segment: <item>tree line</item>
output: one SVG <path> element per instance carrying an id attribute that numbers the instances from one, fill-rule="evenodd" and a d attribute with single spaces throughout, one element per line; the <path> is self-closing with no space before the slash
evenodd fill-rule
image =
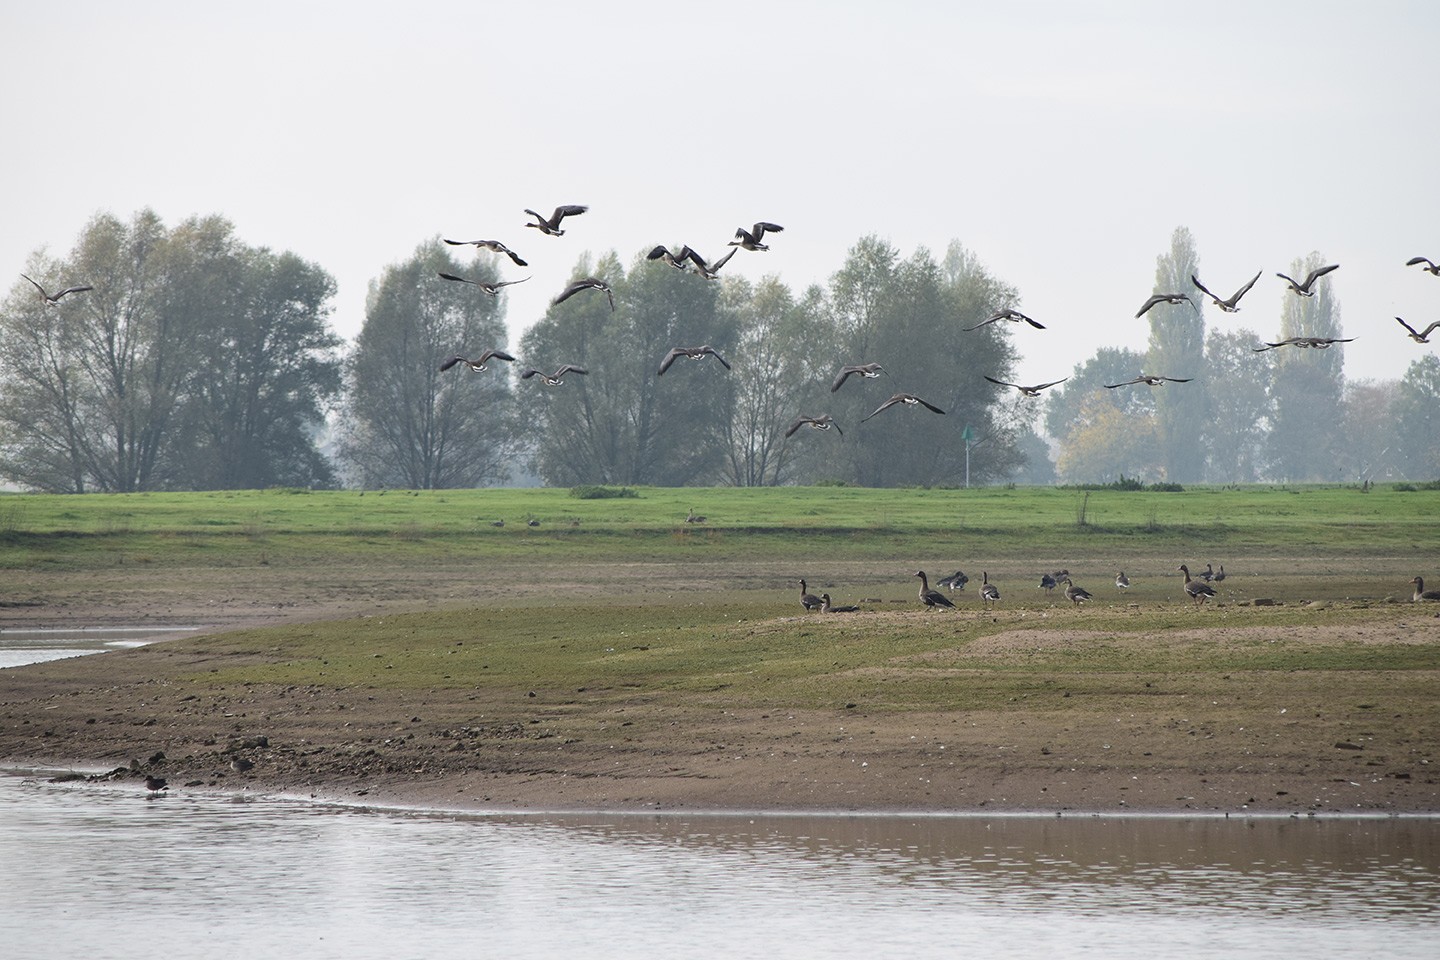
<path id="1" fill-rule="evenodd" d="M 861 237 L 828 282 L 796 293 L 775 277 L 711 281 L 635 254 L 627 264 L 615 253 L 581 256 L 572 274 L 602 279 L 615 297 L 579 296 L 554 305 L 512 348 L 519 362 L 491 361 L 481 373 L 443 361 L 507 346 L 502 299 L 437 277 L 446 272 L 497 283 L 501 262 L 491 253 L 461 262 L 434 237 L 371 282 L 362 329 L 348 346 L 328 329 L 335 281 L 317 264 L 241 243 L 225 218 L 197 217 L 168 228 L 149 210 L 126 221 L 98 214 L 63 258 L 34 253 L 25 272 L 48 286 L 80 277 L 94 289 L 49 303 L 19 279 L 0 306 L 0 479 L 50 492 L 353 486 L 435 489 L 512 483 L 662 485 L 837 483 L 878 486 L 1109 480 L 1121 476 L 1184 482 L 1440 475 L 1440 362 L 1426 354 L 1397 382 L 1345 384 L 1341 349 L 1255 353 L 1253 334 L 1205 333 L 1203 308 L 1184 303 L 1153 308 L 1148 351 L 1101 347 L 1042 406 L 978 376 L 1010 379 L 1017 353 L 1003 322 L 959 334 L 1018 301 L 1019 294 L 956 241 L 939 258 L 922 249 L 907 257 L 879 237 Z M 1281 335 L 1339 335 L 1339 306 L 1323 281 L 1316 297 L 1286 304 Z M 1156 290 L 1187 289 L 1199 257 L 1183 227 L 1157 261 Z M 1103 389 L 1142 370 L 1162 374 L 1182 368 L 1194 381 L 1174 389 Z M 669 349 L 709 344 L 732 364 L 679 362 L 662 377 L 656 367 Z M 917 394 L 946 414 L 896 407 L 860 423 L 894 392 Z M 589 371 L 555 386 L 517 376 L 522 366 L 549 372 L 564 363 Z M 883 375 L 830 388 L 842 364 L 880 363 Z M 799 416 L 832 415 L 839 431 L 789 430 Z"/>

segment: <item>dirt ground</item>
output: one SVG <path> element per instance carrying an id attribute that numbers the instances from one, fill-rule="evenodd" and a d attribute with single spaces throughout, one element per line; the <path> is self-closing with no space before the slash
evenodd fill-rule
<path id="1" fill-rule="evenodd" d="M 143 648 L 0 671 L 0 766 L 17 769 L 104 776 L 141 786 L 144 774 L 166 777 L 170 790 L 244 790 L 338 801 L 466 810 L 935 811 L 1322 813 L 1432 813 L 1440 811 L 1440 776 L 1431 720 L 1406 733 L 1408 720 L 1389 718 L 1371 731 L 1298 696 L 1290 708 L 1255 709 L 1254 721 L 1234 730 L 1208 721 L 1199 703 L 1194 716 L 1157 726 L 1151 717 L 1081 709 L 1017 714 L 960 708 L 939 714 L 891 714 L 852 706 L 830 710 L 729 710 L 587 697 L 585 691 L 529 691 L 508 696 L 449 691 L 400 692 L 308 686 L 206 687 L 181 680 L 217 664 L 204 644 L 159 642 Z M 108 584 L 102 577 L 48 592 L 44 603 L 10 599 L 0 610 L 0 626 L 122 623 L 189 624 L 222 629 L 466 601 L 471 577 L 348 575 L 341 591 L 323 573 L 230 589 L 201 570 L 180 586 L 172 574 Z M 1398 634 L 1388 626 L 1314 627 L 1314 643 L 1393 642 Z M 1019 649 L 1069 640 L 1032 624 L 982 641 Z M 1418 614 L 1402 633 L 1407 642 L 1440 644 L 1440 617 Z"/>

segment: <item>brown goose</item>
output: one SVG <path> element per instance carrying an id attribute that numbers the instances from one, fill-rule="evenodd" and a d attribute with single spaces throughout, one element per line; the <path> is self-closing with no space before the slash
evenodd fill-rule
<path id="1" fill-rule="evenodd" d="M 1178 569 L 1184 576 L 1184 589 L 1187 595 L 1196 601 L 1197 605 L 1201 604 L 1207 599 L 1216 596 L 1215 588 L 1199 579 L 1192 579 L 1187 566 L 1182 564 Z"/>
<path id="2" fill-rule="evenodd" d="M 1074 585 L 1071 579 L 1067 577 L 1062 582 L 1066 585 L 1064 593 L 1067 599 L 1071 600 L 1073 605 L 1079 606 L 1084 602 L 1093 599 L 1092 595 L 1084 589 Z"/>
<path id="3" fill-rule="evenodd" d="M 593 289 L 605 292 L 612 312 L 615 308 L 612 289 L 605 281 L 591 276 L 573 281 L 552 301 L 552 305 L 557 305 L 565 301 L 581 291 Z"/>
<path id="4" fill-rule="evenodd" d="M 563 235 L 565 231 L 560 226 L 563 219 L 568 216 L 576 216 L 586 212 L 589 207 L 582 205 L 563 205 L 557 207 L 548 219 L 537 212 L 527 208 L 524 212 L 535 218 L 537 222 L 524 224 L 525 226 L 538 229 L 546 235 L 559 236 Z"/>
<path id="5" fill-rule="evenodd" d="M 833 428 L 839 435 L 843 436 L 843 432 L 834 421 L 832 416 L 827 413 L 818 417 L 801 416 L 786 430 L 785 437 L 789 438 L 803 426 L 807 425 L 816 430 L 829 430 Z"/>
<path id="6" fill-rule="evenodd" d="M 689 261 L 693 263 L 698 273 L 707 280 L 717 280 L 720 269 L 734 256 L 737 248 L 730 250 L 715 262 L 708 262 L 694 250 L 687 247 L 686 249 Z"/>
<path id="7" fill-rule="evenodd" d="M 78 285 L 67 287 L 53 294 L 48 293 L 39 283 L 26 275 L 21 274 L 21 276 L 35 286 L 41 298 L 49 304 L 56 304 L 64 297 L 70 294 L 93 290 L 93 286 L 87 285 Z"/>
<path id="8" fill-rule="evenodd" d="M 503 243 L 497 240 L 486 240 L 456 241 L 444 238 L 443 242 L 450 245 L 462 246 L 467 245 L 474 246 L 478 249 L 485 249 L 495 253 L 508 256 L 516 266 L 524 267 L 529 265 Z"/>
<path id="9" fill-rule="evenodd" d="M 1056 579 L 1056 577 L 1049 573 L 1043 573 L 1037 587 L 1045 590 L 1047 594 L 1050 594 L 1060 581 Z"/>
<path id="10" fill-rule="evenodd" d="M 1163 386 L 1165 382 L 1178 383 L 1191 382 L 1192 378 L 1175 378 L 1163 376 L 1143 375 L 1115 384 L 1105 384 L 1105 388 L 1112 389 L 1124 386 L 1143 383 L 1152 387 Z"/>
<path id="11" fill-rule="evenodd" d="M 851 375 L 858 375 L 865 379 L 877 379 L 884 370 L 880 363 L 867 363 L 858 365 L 844 365 L 840 370 L 832 384 L 831 391 L 836 393 Z"/>
<path id="12" fill-rule="evenodd" d="M 728 243 L 732 246 L 737 246 L 750 251 L 767 251 L 769 247 L 761 242 L 766 232 L 777 233 L 782 232 L 784 228 L 776 224 L 762 221 L 754 223 L 752 228 L 749 232 L 742 227 L 737 228 L 733 240 Z"/>
<path id="13" fill-rule="evenodd" d="M 1354 338 L 1291 337 L 1278 342 L 1266 342 L 1263 347 L 1253 348 L 1253 352 L 1264 352 L 1268 350 L 1290 345 L 1300 348 L 1328 349 L 1332 344 L 1353 342 Z"/>
<path id="14" fill-rule="evenodd" d="M 800 581 L 800 601 L 805 610 L 818 610 L 821 606 L 822 602 L 820 598 L 808 592 L 806 581 L 802 578 Z"/>
<path id="15" fill-rule="evenodd" d="M 1214 571 L 1211 564 L 1207 562 L 1206 570 L 1198 573 L 1196 578 L 1209 582 L 1213 580 L 1214 576 Z"/>
<path id="16" fill-rule="evenodd" d="M 439 368 L 440 372 L 446 371 L 459 364 L 465 364 L 473 372 L 484 372 L 487 368 L 487 363 L 492 359 L 497 359 L 512 362 L 516 359 L 506 352 L 496 349 L 488 349 L 483 352 L 478 360 L 473 360 L 457 355 L 443 362 Z"/>
<path id="17" fill-rule="evenodd" d="M 1429 342 L 1428 338 L 1430 334 L 1440 327 L 1440 321 L 1433 322 L 1422 331 L 1418 331 L 1404 320 L 1399 317 L 1394 318 L 1404 327 L 1409 337 L 1416 342 L 1424 344 Z"/>
<path id="18" fill-rule="evenodd" d="M 991 605 L 998 604 L 1001 597 L 998 587 L 988 581 L 988 572 L 982 572 L 982 584 L 980 595 L 982 602 Z"/>
<path id="19" fill-rule="evenodd" d="M 523 380 L 528 380 L 538 376 L 545 386 L 558 386 L 564 383 L 563 377 L 571 373 L 582 375 L 587 375 L 589 370 L 570 364 L 561 365 L 552 375 L 547 375 L 540 371 L 533 368 L 528 369 L 519 377 Z"/>
<path id="20" fill-rule="evenodd" d="M 1192 283 L 1203 293 L 1210 297 L 1216 306 L 1225 312 L 1230 313 L 1239 312 L 1238 302 L 1249 290 L 1258 279 L 1262 271 L 1260 271 L 1247 283 L 1227 299 L 1223 300 L 1210 291 L 1192 274 Z"/>
<path id="21" fill-rule="evenodd" d="M 1027 386 L 998 380 L 987 375 L 983 375 L 986 380 L 997 385 L 1016 388 L 1024 396 L 1030 398 L 1038 398 L 1041 391 L 1064 382 L 1069 378 L 1062 378 L 1062 380 Z"/>
<path id="22" fill-rule="evenodd" d="M 1123 571 L 1119 571 L 1115 579 L 1115 585 L 1117 589 L 1127 589 L 1130 585 L 1130 580 Z"/>
<path id="23" fill-rule="evenodd" d="M 678 358 L 683 357 L 693 360 L 703 359 L 706 355 L 713 356 L 725 369 L 730 370 L 731 366 L 713 347 L 707 345 L 693 348 L 683 347 L 676 347 L 671 349 L 663 360 L 657 372 L 657 376 L 665 373 Z"/>
<path id="24" fill-rule="evenodd" d="M 833 606 L 828 592 L 821 595 L 821 604 L 820 611 L 822 614 L 837 613 L 846 613 L 859 611 L 859 607 L 854 605 Z"/>
<path id="25" fill-rule="evenodd" d="M 1412 265 L 1423 264 L 1422 269 L 1429 272 L 1433 275 L 1440 276 L 1440 265 L 1423 256 L 1416 256 L 1407 261 L 1406 265 Z"/>
<path id="26" fill-rule="evenodd" d="M 922 406 L 934 413 L 944 415 L 945 411 L 915 395 L 903 393 L 899 393 L 894 395 L 882 404 L 874 411 L 860 421 L 862 423 L 891 407 L 897 405 Z"/>
<path id="27" fill-rule="evenodd" d="M 918 593 L 920 601 L 928 608 L 932 610 L 939 607 L 954 608 L 954 604 L 947 596 L 928 587 L 928 579 L 924 571 L 917 571 L 915 576 L 921 579 L 921 586 Z"/>
<path id="28" fill-rule="evenodd" d="M 1339 264 L 1332 264 L 1315 269 L 1310 272 L 1303 283 L 1298 282 L 1293 278 L 1285 274 L 1277 272 L 1276 276 L 1286 280 L 1288 284 L 1288 289 L 1303 297 L 1313 297 L 1316 292 L 1313 288 L 1315 281 L 1319 278 L 1338 268 Z"/>
<path id="29" fill-rule="evenodd" d="M 446 280 L 474 285 L 478 287 L 484 292 L 492 296 L 497 296 L 500 288 L 527 281 L 529 277 L 514 281 L 501 281 L 493 283 L 478 280 L 474 280 L 439 271 L 438 276 Z"/>
<path id="30" fill-rule="evenodd" d="M 968 576 L 961 571 L 956 571 L 955 573 L 938 581 L 938 585 L 942 587 L 947 587 L 953 592 L 958 589 L 963 591 L 969 580 Z"/>
<path id="31" fill-rule="evenodd" d="M 691 249 L 687 245 L 682 247 L 679 252 L 673 252 L 663 245 L 656 245 L 646 256 L 649 261 L 659 260 L 683 272 L 687 270 L 690 262 Z"/>
<path id="32" fill-rule="evenodd" d="M 168 783 L 165 778 L 157 777 L 148 774 L 145 778 L 145 788 L 153 793 L 167 789 Z"/>
<path id="33" fill-rule="evenodd" d="M 1222 563 L 1218 568 L 1211 579 L 1216 583 L 1224 581 L 1226 577 L 1226 574 Z"/>
<path id="34" fill-rule="evenodd" d="M 1414 585 L 1415 589 L 1411 602 L 1434 601 L 1440 601 L 1440 591 L 1433 590 L 1427 591 L 1424 588 L 1424 583 L 1423 578 L 1417 576 L 1409 582 Z"/>
<path id="35" fill-rule="evenodd" d="M 973 326 L 962 328 L 962 332 L 967 332 L 975 330 L 981 327 L 1001 321 L 1024 322 L 1036 329 L 1045 329 L 1045 326 L 1017 310 L 1011 308 L 1007 308 L 993 315 L 987 319 Z"/>
<path id="36" fill-rule="evenodd" d="M 1142 306 L 1134 317 L 1138 318 L 1142 316 L 1155 306 L 1161 303 L 1175 305 L 1185 301 L 1198 313 L 1198 308 L 1188 294 L 1181 293 L 1158 293 L 1151 296 Z"/>

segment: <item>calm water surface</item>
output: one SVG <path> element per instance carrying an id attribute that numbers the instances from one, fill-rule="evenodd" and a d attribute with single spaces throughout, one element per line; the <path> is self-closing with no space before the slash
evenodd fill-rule
<path id="1" fill-rule="evenodd" d="M 179 637 L 201 630 L 199 626 L 160 627 L 150 626 L 124 627 L 4 628 L 0 630 L 0 669 L 144 645 L 159 640 Z"/>
<path id="2" fill-rule="evenodd" d="M 60 785 L 0 775 L 0 956 L 11 958 L 85 957 L 606 958 L 1046 957 L 1419 958 L 1440 957 L 1440 821 L 1429 819 L 1231 819 L 991 817 L 593 815 L 463 816 L 323 807 L 297 801 L 176 793 L 151 799 L 131 787 Z"/>

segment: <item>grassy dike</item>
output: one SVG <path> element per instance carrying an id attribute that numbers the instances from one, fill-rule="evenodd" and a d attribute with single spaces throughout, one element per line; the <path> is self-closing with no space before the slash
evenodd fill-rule
<path id="1" fill-rule="evenodd" d="M 580 499 L 558 490 L 330 493 L 290 491 L 66 497 L 0 496 L 0 626 L 71 622 L 199 622 L 233 629 L 145 648 L 0 672 L 0 753 L 10 764 L 155 760 L 172 782 L 478 807 L 1190 810 L 1435 811 L 1440 736 L 1440 625 L 1434 608 L 1408 604 L 1408 580 L 1440 558 L 1440 493 L 1384 487 L 1202 489 L 1176 493 L 1060 489 L 906 490 L 637 490 L 634 498 Z M 915 600 L 916 570 L 989 572 L 1006 598 L 994 613 L 957 593 L 958 612 L 925 612 Z M 1226 564 L 1219 604 L 1196 610 L 1180 593 L 1179 562 Z M 1040 571 L 1063 566 L 1098 599 L 1082 610 L 1035 587 Z M 799 576 L 862 613 L 805 616 L 796 601 Z M 1110 582 L 1121 568 L 1135 581 L 1123 595 Z M 256 765 L 241 776 L 228 766 L 238 757 Z"/>

